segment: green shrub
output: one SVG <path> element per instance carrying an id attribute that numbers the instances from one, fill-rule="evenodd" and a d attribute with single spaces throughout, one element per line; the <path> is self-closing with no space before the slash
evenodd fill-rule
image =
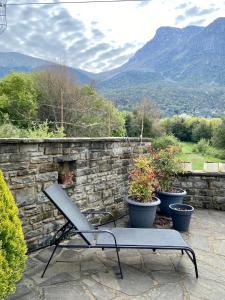
<path id="1" fill-rule="evenodd" d="M 213 137 L 212 138 L 212 142 L 213 146 L 214 146 L 218 148 L 224 149 L 225 147 L 225 119 L 224 117 L 220 125 L 220 126 L 217 127 L 214 131 Z"/>
<path id="2" fill-rule="evenodd" d="M 199 153 L 206 154 L 210 152 L 210 148 L 211 148 L 208 140 L 204 139 L 201 139 L 195 146 L 194 144 L 193 151 L 195 153 Z"/>
<path id="3" fill-rule="evenodd" d="M 212 147 L 210 147 L 210 152 L 206 153 L 208 154 L 215 157 L 216 158 L 224 160 L 225 158 L 225 151 L 224 149 L 220 149 Z"/>
<path id="4" fill-rule="evenodd" d="M 53 131 L 50 127 L 48 122 L 46 121 L 42 123 L 36 124 L 38 123 L 33 122 L 28 129 L 23 129 L 19 128 L 11 123 L 10 121 L 7 121 L 1 125 L 0 126 L 0 138 L 57 138 L 64 137 L 64 135 L 63 131 L 60 127 Z"/>
<path id="5" fill-rule="evenodd" d="M 57 130 L 53 131 L 50 130 L 49 124 L 46 120 L 45 122 L 38 124 L 34 122 L 32 123 L 32 127 L 26 130 L 25 135 L 26 137 L 31 138 L 57 138 L 64 137 L 64 134 L 62 128 L 58 127 L 57 126 Z"/>
<path id="6" fill-rule="evenodd" d="M 0 170 L 0 300 L 5 299 L 9 295 L 15 292 L 16 287 L 16 283 L 21 277 L 25 267 L 26 259 L 26 246 L 22 229 L 21 222 L 18 216 L 18 209 L 15 203 L 13 196 L 8 188 L 3 176 L 2 172 Z"/>
<path id="7" fill-rule="evenodd" d="M 179 142 L 177 138 L 175 136 L 171 135 L 167 135 L 160 137 L 153 140 L 152 143 L 152 147 L 155 149 L 165 149 L 169 147 L 170 146 L 179 146 Z"/>
<path id="8" fill-rule="evenodd" d="M 23 132 L 24 130 L 17 127 L 11 123 L 5 123 L 1 125 L 0 126 L 0 138 L 19 138 L 23 136 Z"/>

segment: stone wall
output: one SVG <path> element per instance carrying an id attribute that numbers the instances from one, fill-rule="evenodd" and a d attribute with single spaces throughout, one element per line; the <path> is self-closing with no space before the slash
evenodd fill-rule
<path id="1" fill-rule="evenodd" d="M 193 205 L 196 208 L 209 208 L 221 210 L 225 210 L 225 173 L 193 173 L 189 172 L 181 175 L 180 176 L 177 181 L 177 185 L 187 190 L 187 195 L 185 199 L 185 203 Z"/>
<path id="2" fill-rule="evenodd" d="M 64 186 L 71 197 L 80 207 L 84 211 L 92 209 L 99 210 L 106 209 L 117 215 L 125 212 L 123 200 L 127 193 L 128 181 L 128 172 L 132 161 L 132 157 L 143 151 L 144 145 L 149 143 L 149 140 L 145 140 L 141 146 L 138 139 L 131 139 L 128 141 L 122 138 L 111 138 L 87 139 L 83 139 L 46 139 L 42 140 L 20 139 L 0 139 L 0 168 L 3 172 L 10 189 L 13 193 L 20 211 L 20 215 L 23 223 L 23 228 L 29 249 L 33 249 L 48 244 L 54 231 L 64 222 L 63 218 L 55 208 L 42 193 L 42 190 L 52 183 L 58 180 L 59 172 L 69 173 L 69 180 Z"/>

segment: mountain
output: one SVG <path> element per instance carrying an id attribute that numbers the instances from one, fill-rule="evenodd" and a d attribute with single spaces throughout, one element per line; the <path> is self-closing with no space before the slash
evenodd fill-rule
<path id="1" fill-rule="evenodd" d="M 149 96 L 151 99 L 159 104 L 164 114 L 169 115 L 176 113 L 186 113 L 207 116 L 215 116 L 225 112 L 225 37 L 225 18 L 218 18 L 206 27 L 194 26 L 189 26 L 185 28 L 166 27 L 162 27 L 158 29 L 153 39 L 148 42 L 131 57 L 129 61 L 119 68 L 102 74 L 99 88 L 103 94 L 113 100 L 121 107 L 131 108 L 143 96 Z"/>
<path id="2" fill-rule="evenodd" d="M 133 55 L 128 62 L 118 68 L 97 74 L 89 73 L 79 69 L 69 68 L 69 72 L 76 78 L 79 83 L 84 84 L 89 83 L 94 80 L 96 82 L 98 91 L 111 100 L 121 109 L 132 109 L 142 97 L 147 96 L 159 105 L 163 114 L 168 115 L 186 113 L 201 116 L 219 116 L 225 113 L 225 18 L 218 18 L 206 27 L 200 26 L 189 26 L 184 28 L 168 27 L 160 27 L 156 32 L 155 36 Z M 0 52 L 0 78 L 14 70 L 28 72 L 49 67 L 53 68 L 58 65 L 47 61 L 13 52 L 9 53 Z"/>
<path id="3" fill-rule="evenodd" d="M 4 77 L 4 76 L 13 71 L 24 72 L 30 72 L 36 70 L 38 70 L 51 67 L 52 69 L 57 67 L 57 64 L 44 60 L 30 56 L 14 52 L 0 52 L 0 78 Z M 81 84 L 91 83 L 92 79 L 92 74 L 82 70 L 68 67 L 68 70 L 72 77 L 76 80 Z"/>

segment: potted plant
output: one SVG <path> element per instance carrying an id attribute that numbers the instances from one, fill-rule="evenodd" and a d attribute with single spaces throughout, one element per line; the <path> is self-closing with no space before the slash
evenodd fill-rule
<path id="1" fill-rule="evenodd" d="M 170 204 L 169 206 L 173 223 L 173 227 L 175 230 L 182 231 L 188 231 L 191 219 L 192 214 L 194 210 L 194 208 L 190 205 L 180 203 L 182 204 L 177 203 L 179 204 Z"/>
<path id="2" fill-rule="evenodd" d="M 129 176 L 130 180 L 129 187 L 129 195 L 126 200 L 128 205 L 129 212 L 130 224 L 133 227 L 141 227 L 145 228 L 152 227 L 155 218 L 157 206 L 160 204 L 160 200 L 153 195 L 158 186 L 158 182 L 155 171 L 149 160 L 146 156 L 141 156 L 134 160 L 134 166 Z"/>
<path id="3" fill-rule="evenodd" d="M 157 175 L 157 178 L 159 182 L 159 187 L 156 192 L 157 197 L 161 200 L 160 209 L 161 213 L 166 216 L 170 217 L 170 212 L 169 205 L 175 203 L 182 203 L 183 199 L 186 194 L 186 191 L 180 188 L 174 187 L 174 179 L 177 175 L 183 171 L 180 163 L 177 157 L 178 152 L 179 154 L 180 148 L 175 146 L 171 146 L 166 148 L 159 151 L 152 150 L 150 154 L 150 158 L 151 163 L 154 168 Z"/>

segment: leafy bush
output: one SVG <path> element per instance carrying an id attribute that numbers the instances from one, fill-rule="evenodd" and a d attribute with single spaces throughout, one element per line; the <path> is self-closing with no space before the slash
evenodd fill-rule
<path id="1" fill-rule="evenodd" d="M 52 131 L 47 121 L 43 123 L 38 124 L 34 122 L 32 123 L 31 127 L 27 129 L 23 129 L 19 128 L 11 123 L 11 122 L 7 121 L 7 122 L 0 125 L 0 138 L 56 138 L 63 137 L 64 135 L 63 130 L 62 132 L 61 128 L 57 128 L 57 130 Z"/>
<path id="2" fill-rule="evenodd" d="M 159 182 L 159 186 L 162 191 L 171 191 L 173 188 L 174 178 L 178 173 L 182 172 L 182 168 L 180 162 L 177 157 L 177 155 L 180 151 L 179 147 L 172 146 L 168 147 L 168 148 L 157 151 L 153 150 L 150 154 L 149 159 L 151 163 L 150 164 L 154 169 L 156 174 L 156 178 L 157 178 Z"/>
<path id="3" fill-rule="evenodd" d="M 225 118 L 223 118 L 222 122 L 214 131 L 213 137 L 212 138 L 212 142 L 213 146 L 223 149 L 225 148 Z"/>
<path id="4" fill-rule="evenodd" d="M 210 148 L 211 148 L 208 140 L 204 139 L 201 139 L 195 146 L 194 144 L 193 151 L 195 153 L 200 153 L 205 154 L 209 153 L 210 155 Z"/>
<path id="5" fill-rule="evenodd" d="M 0 299 L 5 299 L 9 295 L 15 292 L 16 287 L 16 283 L 21 277 L 25 267 L 26 259 L 26 245 L 24 239 L 21 223 L 18 216 L 18 210 L 15 203 L 14 199 L 4 180 L 2 172 L 0 170 Z"/>
<path id="6" fill-rule="evenodd" d="M 172 134 L 180 140 L 183 141 L 188 141 L 197 142 L 201 139 L 203 138 L 209 140 L 212 138 L 213 134 L 214 131 L 219 127 L 221 123 L 221 119 L 219 118 L 215 118 L 209 119 L 184 115 L 182 116 L 175 116 L 161 120 L 162 127 L 163 125 L 166 130 L 167 134 Z"/>
<path id="7" fill-rule="evenodd" d="M 26 137 L 33 138 L 56 138 L 63 137 L 64 135 L 62 128 L 58 127 L 57 126 L 57 130 L 52 131 L 51 132 L 50 127 L 47 121 L 44 122 L 39 124 L 38 124 L 34 122 L 32 123 L 32 127 L 26 130 L 24 134 L 25 134 Z"/>
<path id="8" fill-rule="evenodd" d="M 179 142 L 177 138 L 172 135 L 166 135 L 155 139 L 152 141 L 152 145 L 153 149 L 164 149 L 170 146 L 179 146 Z"/>
<path id="9" fill-rule="evenodd" d="M 18 138 L 24 136 L 24 130 L 19 128 L 11 123 L 5 123 L 0 126 L 0 138 Z"/>
<path id="10" fill-rule="evenodd" d="M 134 160 L 134 166 L 130 174 L 129 196 L 134 198 L 136 201 L 141 202 L 149 202 L 153 201 L 152 196 L 156 189 L 159 185 L 158 181 L 156 177 L 156 173 L 152 165 L 149 160 L 146 156 L 141 156 Z"/>

